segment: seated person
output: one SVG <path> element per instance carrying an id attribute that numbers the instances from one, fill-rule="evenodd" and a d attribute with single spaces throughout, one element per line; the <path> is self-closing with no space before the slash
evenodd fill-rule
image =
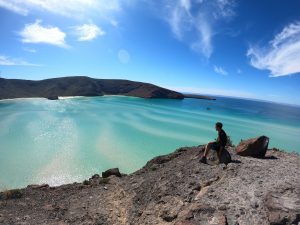
<path id="1" fill-rule="evenodd" d="M 222 129 L 223 125 L 222 123 L 218 122 L 217 122 L 215 126 L 216 131 L 218 132 L 218 136 L 216 141 L 214 142 L 210 142 L 206 145 L 203 157 L 200 160 L 201 163 L 207 163 L 207 158 L 206 158 L 208 154 L 210 149 L 216 150 L 218 154 L 218 158 L 220 159 L 221 153 L 222 151 L 225 147 L 227 143 L 227 136 L 224 130 Z"/>

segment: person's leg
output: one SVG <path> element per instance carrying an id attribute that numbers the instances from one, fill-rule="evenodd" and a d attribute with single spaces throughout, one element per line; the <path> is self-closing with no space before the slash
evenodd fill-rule
<path id="1" fill-rule="evenodd" d="M 213 145 L 214 142 L 210 142 L 206 145 L 204 153 L 201 159 L 200 160 L 201 163 L 207 163 L 206 156 L 208 155 L 209 151 Z"/>
<path id="2" fill-rule="evenodd" d="M 222 147 L 220 147 L 217 152 L 218 159 L 220 160 L 220 159 L 222 152 Z"/>
<path id="3" fill-rule="evenodd" d="M 213 144 L 213 142 L 210 142 L 206 145 L 204 153 L 204 157 L 208 157 L 207 156 Z"/>

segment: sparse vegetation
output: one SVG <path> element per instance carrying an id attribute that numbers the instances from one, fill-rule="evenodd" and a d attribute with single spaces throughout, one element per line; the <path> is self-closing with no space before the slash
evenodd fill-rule
<path id="1" fill-rule="evenodd" d="M 86 180 L 84 180 L 83 183 L 83 185 L 90 185 L 90 181 Z"/>
<path id="2" fill-rule="evenodd" d="M 20 189 L 10 189 L 12 190 L 7 190 L 0 193 L 0 199 L 14 199 L 21 198 L 22 196 L 22 191 L 21 193 Z"/>
<path id="3" fill-rule="evenodd" d="M 158 169 L 156 168 L 158 167 L 154 166 L 150 168 L 152 171 L 156 171 Z"/>
<path id="4" fill-rule="evenodd" d="M 231 136 L 227 136 L 227 142 L 226 146 L 229 147 L 235 147 L 235 146 L 232 141 L 230 137 Z"/>

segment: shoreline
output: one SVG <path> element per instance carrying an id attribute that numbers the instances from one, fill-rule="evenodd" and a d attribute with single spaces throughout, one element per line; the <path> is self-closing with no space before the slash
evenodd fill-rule
<path id="1" fill-rule="evenodd" d="M 23 186 L 18 186 L 10 188 L 6 188 L 0 189 L 0 193 L 7 190 L 20 189 L 25 189 L 29 186 L 34 185 L 45 185 L 45 182 L 40 182 L 36 183 L 28 183 L 27 185 Z M 300 153 L 299 153 L 296 151 L 289 151 L 281 149 L 279 149 L 275 147 L 271 147 L 271 148 L 267 150 L 267 152 L 272 151 L 276 151 L 284 154 L 288 154 L 297 155 L 300 157 Z M 83 182 L 81 181 L 75 181 L 74 179 L 74 182 L 68 183 L 63 183 L 55 185 L 51 185 L 50 187 L 56 188 L 61 186 L 75 184 L 79 184 Z M 142 168 L 135 170 L 128 174 L 129 175 L 136 173 L 138 171 L 143 168 L 142 166 Z M 150 161 L 157 157 L 161 157 L 164 155 L 158 155 L 151 159 L 150 160 Z M 175 152 L 170 152 L 170 153 L 166 155 L 170 155 L 174 153 Z M 205 145 L 201 145 L 199 146 L 203 146 Z M 146 162 L 145 166 L 147 164 Z M 189 147 L 192 148 L 194 147 Z M 47 182 L 46 184 L 48 185 Z M 183 146 L 182 148 L 184 148 Z"/>
<path id="2" fill-rule="evenodd" d="M 237 222 L 241 224 L 261 224 L 278 223 L 284 220 L 289 225 L 299 221 L 298 213 L 300 205 L 297 201 L 297 196 L 300 192 L 298 170 L 298 165 L 300 158 L 298 153 L 289 153 L 275 149 L 268 150 L 265 158 L 260 159 L 235 155 L 235 148 L 228 147 L 234 162 L 227 164 L 215 164 L 213 160 L 210 165 L 199 163 L 199 159 L 203 151 L 202 146 L 196 147 L 183 147 L 169 154 L 155 157 L 149 161 L 140 169 L 127 175 L 121 173 L 121 177 L 112 175 L 106 178 L 102 175 L 96 174 L 81 183 L 75 183 L 52 187 L 45 185 L 28 185 L 26 188 L 6 191 L 10 198 L 6 199 L 0 198 L 0 224 L 16 224 L 21 220 L 26 224 L 51 224 L 55 223 L 74 224 L 90 223 L 107 224 L 206 224 L 213 218 L 217 220 L 225 220 L 230 225 Z M 211 155 L 212 161 L 216 155 Z M 277 200 L 282 204 L 276 204 Z"/>
<path id="3" fill-rule="evenodd" d="M 100 97 L 125 97 L 138 98 L 142 98 L 144 97 L 125 95 L 117 95 L 111 94 L 113 95 L 105 94 L 104 95 L 86 96 L 57 96 L 57 99 L 50 99 L 46 97 L 22 97 L 10 98 L 0 99 L 0 103 L 2 101 L 21 100 L 32 100 L 38 99 L 53 100 L 59 100 L 81 98 Z M 183 100 L 187 98 L 197 99 L 206 100 L 216 100 L 216 98 L 208 97 L 210 96 L 198 95 L 189 95 L 184 94 L 184 98 L 179 100 Z M 146 99 L 158 99 L 156 98 L 143 98 Z M 158 98 L 161 99 L 171 99 L 169 98 Z M 176 100 L 178 99 L 173 99 Z"/>
<path id="4" fill-rule="evenodd" d="M 43 185 L 48 185 L 48 183 L 42 182 L 39 182 L 35 183 L 29 183 L 23 186 L 17 186 L 10 188 L 6 188 L 0 189 L 0 193 L 4 191 L 10 190 L 21 189 L 25 189 L 29 187 L 29 186 L 36 185 L 38 186 Z M 283 154 L 289 154 L 296 155 L 300 157 L 300 153 L 299 153 L 296 151 L 289 151 L 281 149 L 276 148 L 271 146 L 271 148 L 267 150 L 267 152 L 271 151 L 275 151 L 279 152 Z M 55 188 L 67 185 L 78 184 L 82 183 L 85 180 L 79 181 L 81 180 L 75 180 L 72 182 L 66 183 L 62 183 L 55 185 L 49 185 L 49 187 Z M 143 168 L 143 167 L 141 168 L 136 170 L 129 173 L 128 175 L 134 174 L 135 173 L 141 169 Z M 153 156 L 155 157 L 149 160 L 149 161 L 153 160 L 155 158 L 165 156 L 163 155 L 156 155 L 158 156 Z M 175 152 L 169 152 L 171 153 L 165 155 L 170 155 L 174 153 Z M 190 148 L 194 148 L 195 146 L 191 147 L 187 147 Z M 178 149 L 185 148 L 183 147 L 182 147 Z M 203 145 L 198 145 L 201 146 L 205 146 Z M 147 163 L 146 161 L 145 166 Z M 85 178 L 88 179 L 88 178 L 89 177 Z M 1 201 L 1 197 L 0 199 Z"/>

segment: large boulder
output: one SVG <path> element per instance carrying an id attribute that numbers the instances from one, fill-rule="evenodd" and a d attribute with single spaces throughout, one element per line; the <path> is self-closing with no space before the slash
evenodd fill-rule
<path id="1" fill-rule="evenodd" d="M 241 156 L 249 156 L 257 158 L 264 158 L 267 150 L 268 148 L 269 138 L 265 136 L 261 136 L 259 137 L 250 139 L 242 141 L 239 144 L 236 148 L 236 153 Z"/>
<path id="2" fill-rule="evenodd" d="M 110 169 L 104 172 L 102 172 L 102 177 L 105 178 L 109 177 L 110 176 L 114 175 L 118 177 L 121 177 L 122 176 L 118 168 L 113 168 L 111 169 Z"/>

